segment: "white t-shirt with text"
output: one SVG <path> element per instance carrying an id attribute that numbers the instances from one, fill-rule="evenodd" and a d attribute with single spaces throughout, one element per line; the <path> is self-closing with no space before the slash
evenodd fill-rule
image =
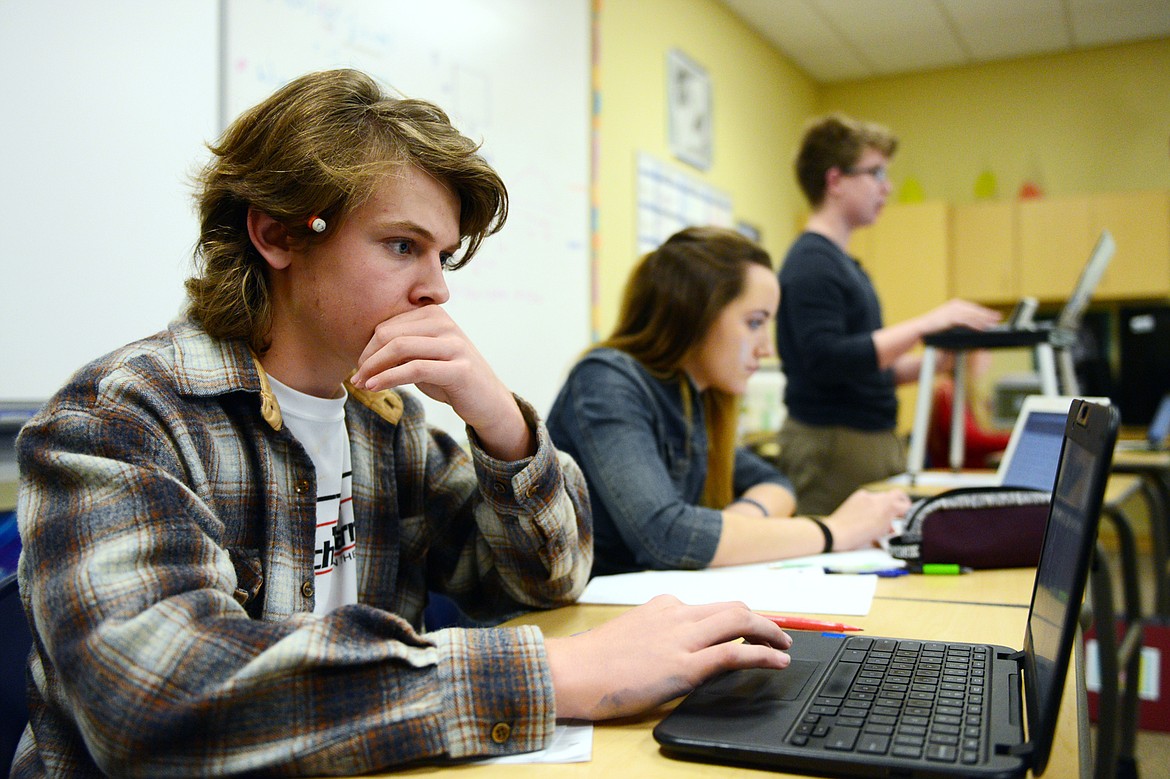
<path id="1" fill-rule="evenodd" d="M 303 393 L 282 384 L 270 376 L 269 381 L 279 404 L 283 419 L 289 430 L 307 451 L 315 467 L 317 488 L 317 510 L 314 560 L 315 580 L 315 614 L 326 614 L 339 606 L 357 603 L 355 551 L 357 543 L 352 502 L 352 474 L 349 442 L 345 421 L 345 394 L 335 399 L 325 399 Z"/>

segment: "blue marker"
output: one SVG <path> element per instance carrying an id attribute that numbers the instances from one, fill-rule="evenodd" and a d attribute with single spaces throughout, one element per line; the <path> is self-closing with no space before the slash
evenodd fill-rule
<path id="1" fill-rule="evenodd" d="M 876 568 L 866 569 L 840 569 L 827 567 L 823 569 L 826 574 L 843 574 L 866 575 L 874 575 L 885 578 L 901 576 L 909 574 L 911 571 L 904 567 L 880 569 Z"/>

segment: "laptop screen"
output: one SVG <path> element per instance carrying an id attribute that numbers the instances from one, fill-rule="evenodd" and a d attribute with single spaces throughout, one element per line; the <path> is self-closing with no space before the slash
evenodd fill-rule
<path id="1" fill-rule="evenodd" d="M 1015 448 L 1001 482 L 1002 486 L 1023 487 L 1051 491 L 1055 480 L 1063 438 L 1067 413 L 1063 412 L 1032 410 L 1027 414 Z"/>
<path id="2" fill-rule="evenodd" d="M 1103 230 L 1079 278 L 1076 286 L 1057 319 L 1058 326 L 1074 330 L 1079 326 L 1081 317 L 1091 298 L 1115 251 L 1116 244 L 1109 230 Z"/>
<path id="3" fill-rule="evenodd" d="M 1073 631 L 1077 621 L 1096 529 L 1117 423 L 1116 409 L 1088 405 L 1092 409 L 1103 409 L 1094 418 L 1082 411 L 1081 418 L 1089 430 L 1070 429 L 1060 459 L 1059 479 L 1055 486 L 1035 584 L 1025 641 L 1029 730 L 1032 740 L 1043 739 L 1045 734 L 1037 732 L 1041 722 L 1056 718 L 1068 663 Z M 1051 744 L 1037 744 L 1039 765 L 1033 765 L 1033 772 L 1041 772 Z M 1112 427 L 1107 434 L 1101 427 Z"/>
<path id="4" fill-rule="evenodd" d="M 1152 446 L 1160 445 L 1170 434 L 1170 393 L 1162 398 L 1148 429 L 1148 440 Z"/>

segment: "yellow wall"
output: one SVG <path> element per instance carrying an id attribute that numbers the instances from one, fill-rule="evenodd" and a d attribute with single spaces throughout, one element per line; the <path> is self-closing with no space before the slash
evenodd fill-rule
<path id="1" fill-rule="evenodd" d="M 899 189 L 911 177 L 917 180 L 926 199 L 962 203 L 973 202 L 976 178 L 989 169 L 996 176 L 998 199 L 1015 198 L 1023 181 L 1034 181 L 1050 196 L 1170 188 L 1170 38 L 1059 55 L 823 87 L 818 90 L 817 113 L 839 110 L 889 125 L 902 140 L 890 172 Z M 987 379 L 1031 370 L 1031 354 L 1026 350 L 996 350 Z M 903 394 L 902 427 L 906 428 L 907 399 Z"/>
<path id="2" fill-rule="evenodd" d="M 623 284 L 636 257 L 636 154 L 643 150 L 731 194 L 736 218 L 761 227 L 764 245 L 779 263 L 806 208 L 791 174 L 791 158 L 807 120 L 834 109 L 891 126 L 902 142 L 891 171 L 898 188 L 914 177 L 926 199 L 960 203 L 973 201 L 976 178 L 988 171 L 994 174 L 999 198 L 1014 198 L 1023 182 L 1035 182 L 1049 195 L 1170 188 L 1170 39 L 836 85 L 817 85 L 715 0 L 595 0 L 599 9 L 597 78 L 600 100 L 596 169 L 598 191 L 595 330 L 604 337 L 613 325 Z M 704 173 L 675 160 L 669 151 L 665 79 L 667 52 L 676 47 L 707 70 L 713 87 L 713 166 Z"/>
<path id="3" fill-rule="evenodd" d="M 791 160 L 807 120 L 833 109 L 889 125 L 903 141 L 891 170 L 898 187 L 913 175 L 926 199 L 960 203 L 973 201 L 975 180 L 988 169 L 996 175 L 999 198 L 1013 198 L 1024 180 L 1035 181 L 1050 195 L 1170 188 L 1170 39 L 838 85 L 817 85 L 715 0 L 594 0 L 598 11 L 597 32 L 599 105 L 597 157 L 597 295 L 593 328 L 603 338 L 613 326 L 624 282 L 636 258 L 636 154 L 646 151 L 731 194 L 736 218 L 761 227 L 764 245 L 779 264 L 806 208 L 792 175 Z M 665 80 L 667 53 L 676 47 L 707 70 L 712 83 L 714 152 L 712 168 L 704 173 L 674 160 L 669 150 Z"/>
<path id="4" fill-rule="evenodd" d="M 614 323 L 623 285 L 636 258 L 636 154 L 644 151 L 732 195 L 735 218 L 760 227 L 763 243 L 778 264 L 794 235 L 795 217 L 803 202 L 789 170 L 803 124 L 815 109 L 815 84 L 715 0 L 601 0 L 598 28 L 600 107 L 597 171 L 598 199 L 597 315 L 594 324 L 600 338 L 608 334 Z M 672 48 L 678 48 L 707 71 L 713 94 L 713 163 L 705 173 L 674 159 L 669 150 L 666 93 L 667 55 Z"/>
<path id="5" fill-rule="evenodd" d="M 889 125 L 902 141 L 891 171 L 898 186 L 911 176 L 920 181 L 926 198 L 960 203 L 973 201 L 975 179 L 987 169 L 995 173 L 999 198 L 1015 198 L 1023 181 L 1033 180 L 1049 195 L 1170 188 L 1170 38 L 1147 42 L 899 77 L 884 78 L 824 87 L 818 91 L 816 111 L 839 110 Z"/>

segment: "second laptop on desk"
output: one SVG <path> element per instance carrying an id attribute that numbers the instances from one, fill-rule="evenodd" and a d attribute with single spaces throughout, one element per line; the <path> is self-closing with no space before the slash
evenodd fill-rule
<path id="1" fill-rule="evenodd" d="M 913 487 L 929 488 L 930 492 L 967 487 L 992 486 L 1021 487 L 1050 491 L 1053 485 L 1061 448 L 1065 423 L 1069 408 L 1074 398 L 1067 396 L 1032 395 L 1025 398 L 998 468 L 995 472 L 955 472 L 947 470 L 932 470 L 920 472 L 911 477 L 907 472 L 887 479 L 888 484 L 907 487 L 913 493 Z M 1104 405 L 1110 404 L 1108 398 L 1088 398 L 1087 400 Z"/>
<path id="2" fill-rule="evenodd" d="M 1170 394 L 1166 394 L 1162 398 L 1148 427 L 1146 438 L 1137 440 L 1123 440 L 1118 442 L 1117 449 L 1123 451 L 1167 451 L 1167 440 L 1170 436 Z"/>

